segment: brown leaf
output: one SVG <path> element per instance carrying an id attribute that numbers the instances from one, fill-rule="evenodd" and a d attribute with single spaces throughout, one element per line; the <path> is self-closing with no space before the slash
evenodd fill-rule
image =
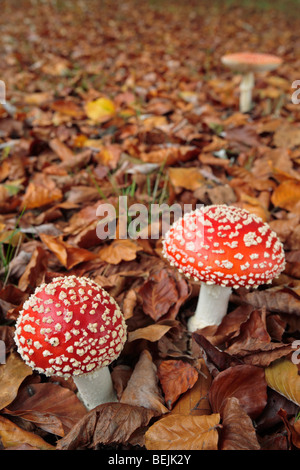
<path id="1" fill-rule="evenodd" d="M 63 241 L 61 237 L 56 237 L 49 235 L 44 234 L 40 234 L 40 238 L 46 245 L 57 257 L 63 266 L 69 269 L 82 262 L 93 260 L 99 256 L 85 249 L 76 247 L 69 244 Z"/>
<path id="2" fill-rule="evenodd" d="M 5 448 L 11 447 L 12 448 L 17 447 L 23 444 L 26 444 L 38 449 L 43 450 L 53 450 L 56 448 L 49 444 L 39 436 L 31 432 L 26 431 L 7 419 L 0 415 L 0 438 L 2 443 Z"/>
<path id="3" fill-rule="evenodd" d="M 244 299 L 245 297 L 246 302 L 252 305 L 257 308 L 261 308 L 265 307 L 269 311 L 280 313 L 285 313 L 299 315 L 300 317 L 300 297 L 297 293 L 294 288 L 288 287 L 277 286 L 265 290 L 259 291 L 258 290 L 245 294 Z"/>
<path id="4" fill-rule="evenodd" d="M 294 418 L 293 419 L 289 421 L 285 410 L 281 409 L 278 413 L 281 418 L 283 421 L 288 434 L 289 439 L 290 443 L 296 447 L 296 448 L 300 449 L 300 425 L 299 421 Z"/>
<path id="5" fill-rule="evenodd" d="M 128 342 L 130 342 L 134 341 L 138 339 L 145 339 L 152 342 L 156 342 L 157 341 L 165 335 L 172 327 L 172 325 L 168 324 L 166 324 L 162 322 L 163 323 L 158 323 L 142 328 L 132 331 L 128 333 Z"/>
<path id="6" fill-rule="evenodd" d="M 47 269 L 48 263 L 48 254 L 41 246 L 37 246 L 32 254 L 31 258 L 23 274 L 20 278 L 18 284 L 19 289 L 26 291 L 28 287 L 32 290 L 42 282 L 45 273 Z"/>
<path id="7" fill-rule="evenodd" d="M 143 249 L 133 241 L 128 239 L 121 239 L 119 240 L 115 240 L 108 245 L 100 249 L 98 253 L 101 260 L 111 264 L 118 264 L 122 261 L 130 261 L 135 259 L 137 252 Z"/>
<path id="8" fill-rule="evenodd" d="M 185 168 L 169 167 L 168 172 L 170 181 L 175 187 L 179 187 L 187 189 L 193 191 L 200 187 L 203 184 L 204 178 L 197 167 Z"/>
<path id="9" fill-rule="evenodd" d="M 66 162 L 73 159 L 74 158 L 74 154 L 70 148 L 65 144 L 57 138 L 53 138 L 55 139 L 50 140 L 49 145 L 50 147 L 57 155 L 62 161 Z"/>
<path id="10" fill-rule="evenodd" d="M 166 314 L 169 310 L 178 300 L 178 293 L 174 279 L 168 274 L 167 270 L 163 269 L 158 272 L 151 275 L 148 281 L 143 285 L 139 291 L 141 298 L 144 312 L 156 321 Z"/>
<path id="11" fill-rule="evenodd" d="M 248 415 L 241 406 L 238 399 L 234 397 L 231 397 L 226 400 L 222 415 L 222 427 L 220 441 L 220 450 L 259 450 L 260 447 L 252 421 Z"/>
<path id="12" fill-rule="evenodd" d="M 73 101 L 69 100 L 56 100 L 50 105 L 53 110 L 69 116 L 74 118 L 79 119 L 83 118 L 85 114 L 83 110 Z"/>
<path id="13" fill-rule="evenodd" d="M 158 421 L 149 428 L 145 435 L 145 443 L 147 450 L 218 450 L 218 430 L 220 419 L 220 414 L 215 414 L 199 416 L 170 414 Z"/>
<path id="14" fill-rule="evenodd" d="M 155 412 L 146 408 L 122 403 L 110 403 L 101 405 L 92 410 L 79 421 L 66 436 L 59 441 L 57 447 L 58 450 L 70 450 L 80 448 L 91 448 L 101 444 L 105 445 L 114 444 L 127 444 L 130 437 L 135 431 L 141 427 L 147 426 L 151 418 L 155 417 Z"/>
<path id="15" fill-rule="evenodd" d="M 163 399 L 159 390 L 155 364 L 152 362 L 152 358 L 150 354 L 146 349 L 141 354 L 139 359 L 130 378 L 126 388 L 123 393 L 120 400 L 121 403 L 126 403 L 137 406 L 142 406 L 148 409 L 154 410 L 158 414 L 162 414 L 168 412 L 167 408 L 163 404 Z"/>
<path id="16" fill-rule="evenodd" d="M 9 405 L 15 398 L 17 396 L 19 387 L 23 381 L 26 377 L 32 374 L 32 369 L 28 366 L 25 363 L 20 357 L 17 353 L 11 353 L 7 358 L 6 363 L 0 366 L 0 409 L 1 409 Z"/>
<path id="17" fill-rule="evenodd" d="M 274 360 L 282 356 L 286 356 L 291 350 L 291 345 L 278 342 L 272 342 L 266 327 L 266 320 L 264 312 L 254 310 L 246 322 L 242 323 L 239 335 L 229 342 L 229 346 L 225 351 L 230 354 L 243 359 L 244 363 L 266 367 Z"/>
<path id="18" fill-rule="evenodd" d="M 172 165 L 179 162 L 185 162 L 190 160 L 196 156 L 199 152 L 196 147 L 188 146 L 174 146 L 168 147 L 163 147 L 146 152 L 141 152 L 140 157 L 142 161 L 149 163 L 155 163 L 168 165 Z"/>
<path id="19" fill-rule="evenodd" d="M 62 191 L 56 187 L 55 182 L 44 174 L 39 174 L 39 176 L 30 181 L 24 194 L 21 207 L 28 209 L 32 209 L 39 208 L 48 204 L 60 201 L 62 199 L 63 195 Z"/>
<path id="20" fill-rule="evenodd" d="M 22 389 L 13 403 L 6 411 L 11 415 L 17 416 L 34 423 L 39 427 L 47 432 L 60 436 L 64 436 L 87 412 L 85 407 L 73 392 L 67 388 L 48 382 L 49 383 L 30 384 L 30 395 L 27 388 Z"/>
<path id="21" fill-rule="evenodd" d="M 205 363 L 204 359 L 199 359 L 197 366 L 200 370 L 197 381 L 194 386 L 181 396 L 174 406 L 171 413 L 196 416 L 207 415 L 211 415 L 211 409 L 208 398 L 208 392 L 211 386 L 212 378 L 210 373 Z"/>
<path id="22" fill-rule="evenodd" d="M 221 372 L 214 378 L 209 394 L 209 399 L 214 413 L 218 412 L 222 414 L 227 398 L 231 397 L 235 397 L 239 400 L 240 404 L 247 414 L 254 420 L 263 410 L 267 402 L 267 385 L 264 374 L 264 369 L 250 365 L 238 365 L 233 367 L 230 367 Z"/>
<path id="23" fill-rule="evenodd" d="M 176 400 L 185 392 L 189 389 L 193 387 L 198 378 L 198 373 L 196 369 L 188 363 L 181 360 L 168 360 L 160 362 L 158 369 L 158 377 L 161 384 L 162 388 L 168 408 L 171 409 Z"/>
<path id="24" fill-rule="evenodd" d="M 271 197 L 271 201 L 275 207 L 280 207 L 289 211 L 295 211 L 300 212 L 300 181 L 292 180 L 286 180 L 281 183 L 277 187 L 273 192 Z"/>
<path id="25" fill-rule="evenodd" d="M 300 131 L 299 126 L 286 122 L 279 126 L 275 132 L 274 137 L 274 142 L 275 146 L 282 148 L 293 148 L 294 146 L 298 146 L 300 143 Z"/>

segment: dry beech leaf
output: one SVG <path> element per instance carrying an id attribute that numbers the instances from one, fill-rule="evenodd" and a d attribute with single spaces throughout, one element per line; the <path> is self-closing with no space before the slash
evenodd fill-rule
<path id="1" fill-rule="evenodd" d="M 280 409 L 278 413 L 278 414 L 283 421 L 288 434 L 288 438 L 291 444 L 300 449 L 300 422 L 294 418 L 293 418 L 289 421 L 287 413 L 284 409 Z"/>
<path id="2" fill-rule="evenodd" d="M 20 357 L 17 353 L 11 353 L 7 358 L 6 363 L 0 366 L 0 409 L 1 409 L 9 405 L 15 398 L 17 396 L 19 387 L 23 381 L 26 377 L 32 374 L 32 369 L 28 366 L 25 363 Z"/>
<path id="3" fill-rule="evenodd" d="M 240 405 L 238 398 L 231 397 L 226 400 L 222 415 L 222 427 L 220 441 L 220 450 L 259 450 L 260 448 L 252 421 L 248 415 Z"/>
<path id="4" fill-rule="evenodd" d="M 163 147 L 146 152 L 141 152 L 139 158 L 143 161 L 147 163 L 155 163 L 168 165 L 172 165 L 179 162 L 185 162 L 190 160 L 196 156 L 199 152 L 196 147 L 188 146 L 174 146 L 168 147 Z"/>
<path id="5" fill-rule="evenodd" d="M 268 386 L 296 404 L 300 407 L 300 377 L 298 373 L 298 369 L 297 365 L 292 363 L 289 359 L 279 359 L 273 363 L 265 369 L 265 375 Z"/>
<path id="6" fill-rule="evenodd" d="M 177 301 L 179 297 L 174 279 L 169 275 L 167 270 L 163 269 L 154 274 L 153 273 L 139 291 L 141 298 L 144 312 L 148 315 L 155 321 L 159 320 L 163 315 L 167 314 L 169 310 Z"/>
<path id="7" fill-rule="evenodd" d="M 122 239 L 118 240 L 114 240 L 113 242 L 99 250 L 98 254 L 101 260 L 114 265 L 118 264 L 122 261 L 130 261 L 135 259 L 138 251 L 142 250 L 141 247 L 131 240 L 127 239 Z"/>
<path id="8" fill-rule="evenodd" d="M 196 369 L 188 363 L 181 360 L 168 360 L 160 362 L 158 369 L 158 377 L 161 384 L 162 388 L 168 408 L 171 409 L 174 403 L 178 398 L 181 395 L 189 389 L 193 387 L 196 382 L 198 378 L 198 373 Z"/>
<path id="9" fill-rule="evenodd" d="M 216 413 L 211 415 L 195 416 L 190 415 L 186 416 L 178 414 L 171 414 L 162 418 L 149 428 L 145 435 L 145 445 L 148 450 L 218 450 L 218 427 L 220 427 L 220 415 Z"/>
<path id="10" fill-rule="evenodd" d="M 156 323 L 157 324 L 150 325 L 146 327 L 135 330 L 128 333 L 128 342 L 130 342 L 134 341 L 138 339 L 145 339 L 152 342 L 155 342 L 162 338 L 172 327 L 172 325 Z"/>
<path id="11" fill-rule="evenodd" d="M 222 414 L 227 398 L 231 397 L 235 397 L 239 400 L 240 404 L 247 414 L 253 419 L 260 415 L 267 403 L 267 385 L 264 374 L 264 369 L 250 365 L 239 365 L 230 367 L 219 373 L 213 380 L 209 393 L 209 399 L 214 413 L 218 412 Z"/>
<path id="12" fill-rule="evenodd" d="M 63 241 L 61 237 L 56 237 L 49 235 L 44 234 L 40 234 L 40 238 L 46 245 L 57 257 L 63 266 L 69 269 L 82 262 L 93 260 L 99 256 L 85 249 L 76 247 L 67 243 Z"/>
<path id="13" fill-rule="evenodd" d="M 23 274 L 20 278 L 18 284 L 19 289 L 26 291 L 27 288 L 33 289 L 41 283 L 43 279 L 45 273 L 47 269 L 48 261 L 48 254 L 41 246 L 37 246 L 33 253 L 29 262 L 27 265 L 25 270 Z"/>
<path id="14" fill-rule="evenodd" d="M 55 450 L 55 447 L 49 444 L 39 436 L 31 432 L 29 432 L 21 428 L 8 419 L 7 419 L 0 415 L 0 437 L 2 444 L 5 448 L 10 448 L 17 447 L 23 444 L 26 444 L 41 450 Z"/>
<path id="15" fill-rule="evenodd" d="M 84 117 L 84 113 L 82 109 L 73 101 L 69 100 L 56 100 L 51 104 L 51 108 L 56 111 L 74 118 L 79 119 L 83 118 Z"/>
<path id="16" fill-rule="evenodd" d="M 292 180 L 286 180 L 279 184 L 279 185 L 273 192 L 271 196 L 271 201 L 274 206 L 280 207 L 289 211 L 293 211 L 296 207 L 298 213 L 300 210 L 300 181 Z"/>
<path id="17" fill-rule="evenodd" d="M 198 416 L 211 414 L 211 407 L 209 403 L 208 397 L 208 393 L 211 385 L 212 379 L 211 375 L 205 363 L 204 359 L 199 359 L 199 364 L 196 365 L 200 370 L 197 381 L 190 390 L 183 394 L 175 404 L 171 412 L 171 413 L 178 414 Z"/>
<path id="18" fill-rule="evenodd" d="M 49 382 L 47 383 L 31 384 L 30 389 L 32 394 L 28 395 L 28 390 L 24 388 L 20 391 L 16 399 L 10 407 L 6 410 L 10 415 L 19 416 L 24 419 L 33 423 L 45 431 L 60 436 L 64 436 L 87 412 L 84 406 L 75 393 L 67 388 Z"/>
<path id="19" fill-rule="evenodd" d="M 55 182 L 48 177 L 42 174 L 29 183 L 23 198 L 21 207 L 28 209 L 34 209 L 39 208 L 46 205 L 60 201 L 62 199 L 63 195 L 62 191 L 56 187 Z"/>
<path id="20" fill-rule="evenodd" d="M 293 314 L 300 316 L 300 295 L 298 295 L 295 289 L 290 287 L 284 286 L 281 285 L 264 290 L 260 291 L 256 290 L 245 294 L 244 298 L 246 302 L 252 305 L 257 308 L 261 308 L 265 307 L 269 311 L 280 313 Z"/>
<path id="21" fill-rule="evenodd" d="M 72 161 L 75 157 L 75 156 L 71 149 L 65 144 L 57 138 L 50 140 L 49 145 L 50 147 L 63 162 L 67 162 L 71 160 Z"/>
<path id="22" fill-rule="evenodd" d="M 155 416 L 155 411 L 142 407 L 121 403 L 106 403 L 95 408 L 86 415 L 73 427 L 69 433 L 58 442 L 57 450 L 75 450 L 79 448 L 92 448 L 100 444 L 106 445 L 115 444 L 127 444 L 132 434 L 141 427 L 147 426 L 151 418 Z"/>
<path id="23" fill-rule="evenodd" d="M 272 342 L 268 332 L 267 333 L 266 321 L 264 312 L 254 310 L 246 321 L 241 324 L 240 333 L 231 341 L 229 346 L 226 350 L 226 352 L 239 358 L 242 358 L 244 363 L 266 367 L 273 361 L 278 358 L 287 355 L 292 349 L 290 344 L 286 344 L 279 342 Z"/>
<path id="24" fill-rule="evenodd" d="M 164 406 L 162 397 L 158 386 L 157 371 L 156 367 L 152 360 L 151 354 L 145 349 L 141 354 L 138 363 L 137 363 L 125 389 L 121 397 L 120 402 L 143 407 L 154 410 L 158 414 L 162 414 L 168 411 L 166 407 Z"/>
<path id="25" fill-rule="evenodd" d="M 168 171 L 170 182 L 176 187 L 181 187 L 193 191 L 200 187 L 203 184 L 204 178 L 197 167 L 188 168 L 184 168 L 170 167 Z"/>

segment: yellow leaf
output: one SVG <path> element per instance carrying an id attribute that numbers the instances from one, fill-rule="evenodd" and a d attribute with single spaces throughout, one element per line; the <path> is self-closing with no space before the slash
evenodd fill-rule
<path id="1" fill-rule="evenodd" d="M 101 98 L 91 101 L 86 104 L 85 110 L 88 118 L 95 122 L 100 123 L 105 122 L 113 117 L 116 113 L 116 109 L 114 103 L 109 99 L 102 97 Z"/>
<path id="2" fill-rule="evenodd" d="M 272 364 L 265 369 L 265 376 L 268 386 L 296 404 L 300 406 L 300 377 L 298 374 L 298 367 L 289 360 L 284 358 L 273 362 Z"/>

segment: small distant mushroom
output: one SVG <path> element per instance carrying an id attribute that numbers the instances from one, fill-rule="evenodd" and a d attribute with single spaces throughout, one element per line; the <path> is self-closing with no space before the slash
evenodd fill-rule
<path id="1" fill-rule="evenodd" d="M 243 74 L 243 76 L 240 85 L 240 111 L 245 114 L 251 110 L 252 102 L 252 90 L 254 86 L 254 73 L 257 72 L 270 71 L 274 70 L 282 63 L 282 59 L 274 55 L 268 54 L 246 52 L 229 54 L 220 57 L 223 64 L 232 70 Z"/>
<path id="2" fill-rule="evenodd" d="M 222 205 L 213 205 L 200 208 L 185 215 L 176 221 L 166 234 L 163 243 L 163 253 L 169 262 L 188 277 L 201 282 L 199 297 L 195 314 L 188 320 L 188 330 L 193 331 L 212 325 L 219 325 L 227 312 L 229 300 L 232 290 L 241 286 L 248 288 L 256 288 L 260 285 L 269 283 L 283 271 L 285 266 L 285 259 L 283 247 L 275 232 L 257 216 L 237 207 Z"/>
<path id="3" fill-rule="evenodd" d="M 40 285 L 24 304 L 16 323 L 15 340 L 19 353 L 25 362 L 33 369 L 47 376 L 62 376 L 66 378 L 72 377 L 77 387 L 79 396 L 88 410 L 102 403 L 116 401 L 116 395 L 113 386 L 108 366 L 120 355 L 126 340 L 126 326 L 124 318 L 115 300 L 102 288 L 95 282 L 85 277 L 67 276 L 54 278 L 50 283 Z"/>

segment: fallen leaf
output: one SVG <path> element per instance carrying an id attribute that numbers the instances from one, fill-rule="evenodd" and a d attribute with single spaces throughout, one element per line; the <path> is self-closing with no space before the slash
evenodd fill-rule
<path id="1" fill-rule="evenodd" d="M 296 404 L 300 407 L 300 378 L 297 365 L 293 363 L 287 359 L 283 358 L 274 362 L 269 366 L 265 370 L 265 376 L 268 386 Z"/>
<path id="2" fill-rule="evenodd" d="M 197 368 L 201 368 L 200 369 L 197 380 L 193 387 L 181 396 L 175 404 L 171 412 L 171 413 L 196 416 L 207 415 L 211 415 L 211 407 L 208 398 L 208 394 L 212 381 L 212 377 L 205 363 L 204 359 L 201 358 L 198 362 Z"/>
<path id="3" fill-rule="evenodd" d="M 46 205 L 60 201 L 62 199 L 63 195 L 62 191 L 56 186 L 54 181 L 50 178 L 43 174 L 39 174 L 39 176 L 30 181 L 28 185 L 25 193 L 22 200 L 21 208 L 32 209 L 39 208 Z"/>
<path id="4" fill-rule="evenodd" d="M 142 249 L 138 244 L 133 241 L 129 239 L 117 239 L 112 242 L 99 250 L 98 254 L 101 260 L 114 265 L 118 264 L 122 261 L 130 261 L 135 259 L 138 251 L 141 251 Z"/>
<path id="5" fill-rule="evenodd" d="M 213 381 L 209 393 L 209 399 L 214 413 L 218 412 L 222 414 L 227 398 L 234 397 L 238 399 L 241 406 L 250 417 L 254 419 L 261 414 L 267 403 L 267 385 L 264 373 L 264 369 L 250 365 L 238 365 L 236 366 L 227 368 L 216 376 Z"/>
<path id="6" fill-rule="evenodd" d="M 24 272 L 20 278 L 18 284 L 19 289 L 26 291 L 28 287 L 33 291 L 38 285 L 42 283 L 43 278 L 46 272 L 48 265 L 48 254 L 41 246 L 37 246 L 32 254 L 31 258 L 28 264 L 27 264 Z"/>
<path id="7" fill-rule="evenodd" d="M 252 421 L 248 415 L 241 406 L 238 399 L 234 397 L 231 397 L 226 400 L 222 415 L 222 428 L 220 432 L 220 450 L 260 450 L 260 447 Z"/>
<path id="8" fill-rule="evenodd" d="M 193 191 L 200 187 L 203 184 L 204 178 L 198 168 L 194 167 L 189 168 L 185 168 L 169 167 L 168 172 L 170 181 L 175 187 L 179 187 Z"/>
<path id="9" fill-rule="evenodd" d="M 23 419 L 31 422 L 45 431 L 59 436 L 63 436 L 87 413 L 86 409 L 75 393 L 67 388 L 48 382 L 49 383 L 30 384 L 30 395 L 25 387 L 10 407 L 6 410 L 10 415 L 19 416 Z"/>
<path id="10" fill-rule="evenodd" d="M 61 439 L 57 445 L 57 450 L 74 450 L 78 448 L 93 448 L 100 444 L 106 445 L 115 444 L 127 444 L 131 436 L 138 428 L 147 426 L 151 418 L 155 417 L 155 411 L 146 408 L 123 403 L 111 403 L 100 405 L 92 410 L 79 421 L 66 436 Z"/>
<path id="11" fill-rule="evenodd" d="M 218 450 L 218 429 L 220 426 L 220 415 L 216 414 L 197 416 L 186 416 L 178 414 L 171 414 L 162 418 L 149 428 L 145 435 L 145 447 L 149 450 Z"/>
<path id="12" fill-rule="evenodd" d="M 271 201 L 275 207 L 280 207 L 287 210 L 292 211 L 296 211 L 300 214 L 300 181 L 286 180 L 278 185 L 273 192 L 271 196 Z"/>
<path id="13" fill-rule="evenodd" d="M 145 339 L 152 342 L 156 342 L 157 341 L 169 331 L 172 327 L 172 325 L 156 323 L 157 324 L 150 325 L 146 327 L 137 329 L 128 333 L 128 337 L 127 341 L 130 342 L 134 341 L 138 339 Z"/>
<path id="14" fill-rule="evenodd" d="M 27 444 L 33 447 L 37 448 L 41 450 L 55 450 L 55 447 L 49 444 L 43 439 L 39 436 L 31 432 L 24 430 L 8 419 L 7 419 L 0 415 L 0 436 L 2 444 L 5 448 L 12 447 L 17 447 L 23 444 Z"/>
<path id="15" fill-rule="evenodd" d="M 116 109 L 114 104 L 111 100 L 107 98 L 102 97 L 95 100 L 86 103 L 85 108 L 86 113 L 89 119 L 90 119 L 96 123 L 102 123 L 107 121 L 113 117 L 116 113 Z"/>
<path id="16" fill-rule="evenodd" d="M 198 372 L 193 366 L 188 363 L 181 360 L 167 360 L 161 362 L 158 367 L 158 376 L 164 395 L 166 403 L 169 409 L 171 409 L 176 400 L 185 392 L 189 389 L 193 387 L 196 382 L 198 378 Z"/>
<path id="17" fill-rule="evenodd" d="M 57 257 L 63 266 L 69 269 L 82 262 L 92 260 L 98 257 L 97 255 L 85 249 L 76 247 L 69 244 L 63 241 L 61 237 L 56 237 L 44 234 L 40 234 L 40 238 L 46 245 Z"/>
<path id="18" fill-rule="evenodd" d="M 18 393 L 18 390 L 21 384 L 26 377 L 32 374 L 32 369 L 28 366 L 24 362 L 17 353 L 12 352 L 8 357 L 5 364 L 0 365 L 0 409 L 7 407 L 16 397 Z"/>
<path id="19" fill-rule="evenodd" d="M 50 147 L 64 163 L 74 159 L 75 157 L 74 153 L 72 151 L 65 143 L 61 141 L 57 138 L 53 138 L 55 139 L 50 140 L 49 145 Z"/>
<path id="20" fill-rule="evenodd" d="M 137 406 L 142 406 L 145 408 L 153 410 L 158 414 L 162 414 L 168 411 L 166 407 L 164 406 L 162 397 L 158 386 L 157 371 L 156 367 L 152 360 L 151 354 L 145 349 L 140 355 L 139 359 L 129 380 L 127 386 L 122 395 L 120 401 L 122 403 L 126 403 Z"/>
<path id="21" fill-rule="evenodd" d="M 166 314 L 169 310 L 178 300 L 178 293 L 174 279 L 170 276 L 166 270 L 162 269 L 157 273 L 152 274 L 139 291 L 139 295 L 141 296 L 143 308 L 144 312 L 156 321 Z"/>

